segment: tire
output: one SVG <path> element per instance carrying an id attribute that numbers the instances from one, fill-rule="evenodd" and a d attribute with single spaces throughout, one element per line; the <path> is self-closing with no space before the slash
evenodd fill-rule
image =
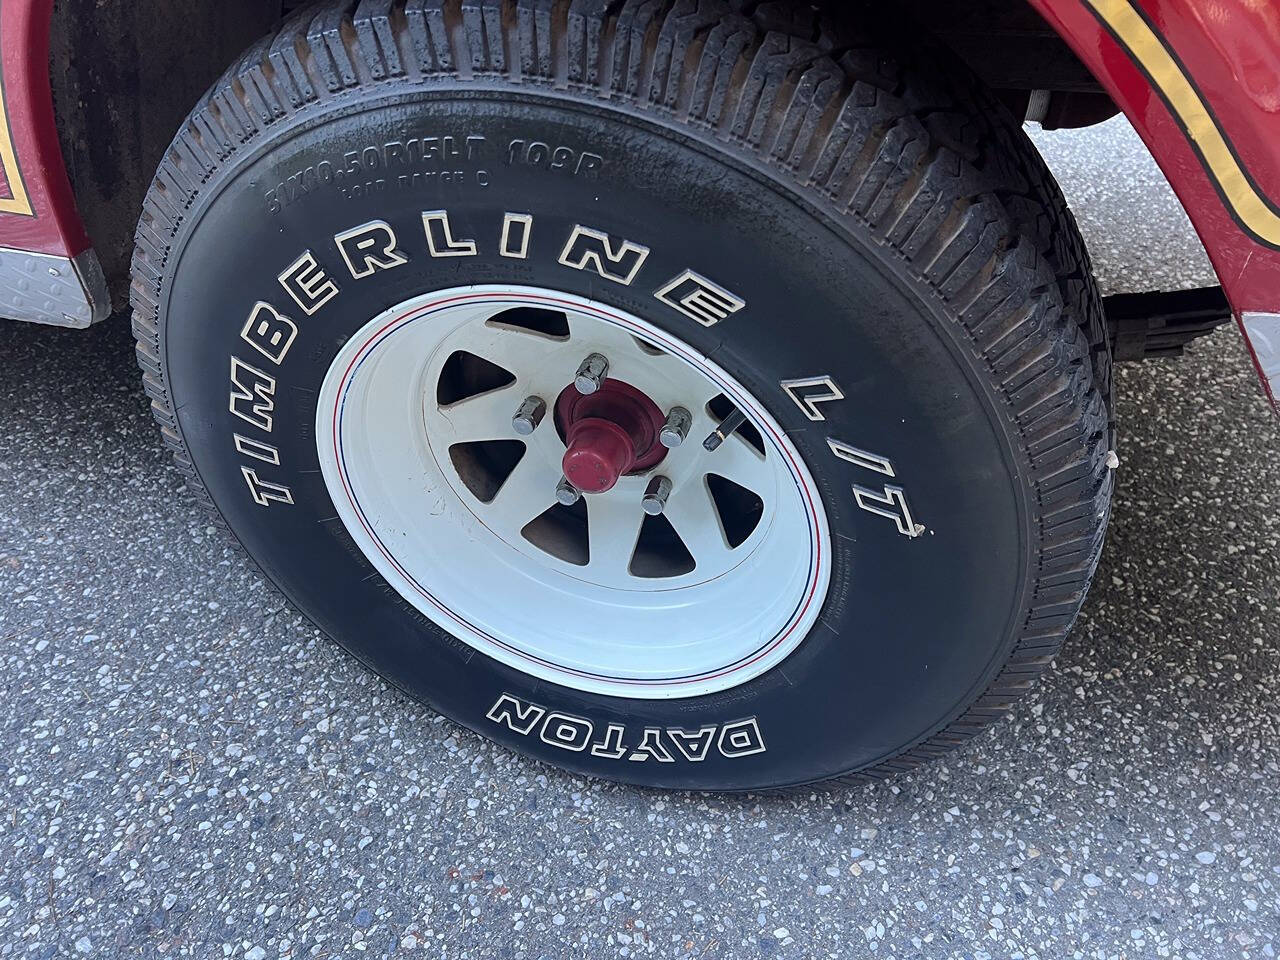
<path id="1" fill-rule="evenodd" d="M 191 486 L 211 506 L 272 583 L 341 645 L 395 685 L 487 738 L 586 776 L 673 788 L 749 790 L 891 775 L 962 744 L 1009 709 L 1051 660 L 1078 612 L 1097 563 L 1113 489 L 1108 460 L 1110 363 L 1084 248 L 1056 188 L 1014 120 L 946 56 L 904 47 L 868 20 L 837 24 L 800 5 L 575 1 L 325 3 L 295 15 L 221 77 L 174 138 L 147 198 L 137 234 L 131 302 L 144 383 L 165 440 Z M 747 424 L 723 443 L 727 454 L 699 450 L 707 426 L 726 414 L 698 396 L 688 442 L 663 454 L 679 469 L 713 473 L 752 443 L 773 472 L 768 495 L 734 500 L 751 550 L 697 583 L 684 621 L 655 587 L 611 594 L 622 613 L 596 618 L 595 574 L 562 578 L 565 562 L 606 563 L 606 550 L 537 566 L 538 550 L 521 541 L 511 571 L 557 586 L 546 598 L 455 531 L 474 478 L 502 470 L 478 452 L 464 467 L 431 425 L 469 399 L 487 374 L 457 374 L 468 382 L 464 400 L 445 399 L 452 337 L 526 313 L 463 313 L 534 305 L 528 316 L 557 318 L 563 309 L 569 341 L 624 332 L 666 369 L 721 385 Z M 573 444 L 578 387 L 529 420 L 537 444 Z M 674 559 L 681 545 L 654 539 L 653 560 L 668 584 L 692 584 L 716 545 L 700 542 L 691 567 Z M 530 637 L 600 637 L 596 650 L 545 656 L 493 623 L 526 623 Z M 586 495 L 563 536 L 590 538 L 606 494 Z M 647 533 L 616 576 L 635 577 Z M 731 511 L 715 500 L 727 551 Z M 634 645 L 651 636 L 652 671 Z M 619 421 L 634 440 L 645 416 Z"/>

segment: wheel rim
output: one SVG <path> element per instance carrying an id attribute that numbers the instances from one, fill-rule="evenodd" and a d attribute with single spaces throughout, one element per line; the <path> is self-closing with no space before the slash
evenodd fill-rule
<path id="1" fill-rule="evenodd" d="M 440 291 L 404 302 L 371 320 L 344 345 L 325 376 L 317 407 L 317 446 L 322 473 L 337 512 L 359 549 L 402 597 L 459 640 L 524 673 L 588 692 L 643 698 L 689 697 L 727 689 L 757 677 L 794 651 L 818 617 L 830 575 L 829 533 L 816 486 L 791 442 L 764 408 L 724 370 L 671 335 L 625 312 L 575 295 L 528 287 L 473 286 Z M 576 445 L 621 472 L 610 488 L 563 504 L 567 446 Z M 608 359 L 599 400 L 589 411 L 575 379 L 592 353 Z M 671 449 L 653 442 L 667 413 L 678 406 L 689 412 L 687 437 Z M 703 440 L 733 408 L 745 414 L 745 424 L 708 453 Z"/>

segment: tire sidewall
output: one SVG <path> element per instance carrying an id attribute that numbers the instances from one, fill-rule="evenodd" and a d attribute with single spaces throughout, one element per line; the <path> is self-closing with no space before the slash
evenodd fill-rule
<path id="1" fill-rule="evenodd" d="M 853 220 L 820 213 L 822 200 L 783 183 L 777 172 L 701 134 L 618 108 L 498 85 L 350 95 L 349 103 L 296 113 L 255 150 L 223 168 L 205 189 L 175 243 L 164 289 L 163 354 L 179 426 L 196 471 L 229 526 L 272 581 L 326 632 L 387 679 L 474 730 L 552 763 L 596 776 L 664 786 L 741 789 L 809 782 L 874 764 L 929 736 L 963 711 L 1006 659 L 1025 600 L 1030 520 L 1018 476 L 1030 468 L 978 354 L 940 298 Z M 820 488 L 832 535 L 833 573 L 818 626 L 783 665 L 741 686 L 707 696 L 667 700 L 608 698 L 538 680 L 486 657 L 442 631 L 381 579 L 342 527 L 319 471 L 314 434 L 316 393 L 344 341 L 378 313 L 419 294 L 469 283 L 531 285 L 584 296 L 643 317 L 713 359 L 746 386 L 788 433 Z M 275 380 L 272 431 L 252 435 L 279 448 L 279 467 L 246 460 L 232 440 L 246 425 L 229 412 L 227 367 L 233 355 L 270 373 Z M 557 261 L 566 240 L 579 224 L 649 248 L 644 266 L 628 286 Z M 892 520 L 858 508 L 852 487 L 882 490 L 886 478 L 832 454 L 831 439 L 887 458 L 924 532 L 904 537 Z M 705 327 L 656 300 L 653 291 L 688 269 L 715 281 L 747 304 L 720 323 Z M 391 224 L 408 264 L 354 279 L 339 256 L 334 235 L 375 219 Z M 253 353 L 240 333 L 258 300 L 297 320 L 298 336 L 278 366 Z M 310 317 L 295 308 L 276 277 L 307 249 L 341 289 Z M 421 211 L 447 210 L 453 236 L 476 239 L 475 257 L 432 259 L 426 248 Z M 504 210 L 534 217 L 527 260 L 496 255 Z M 826 376 L 844 397 L 805 408 L 783 382 Z M 244 466 L 289 489 L 293 504 L 259 505 L 245 484 Z M 553 736 L 556 716 L 591 725 L 586 749 L 568 749 Z M 399 163 L 390 145 L 415 139 L 433 159 Z M 499 723 L 491 716 L 504 697 L 517 704 L 519 723 Z M 546 163 L 529 162 L 534 144 L 545 144 Z M 712 729 L 710 746 L 683 736 Z"/>

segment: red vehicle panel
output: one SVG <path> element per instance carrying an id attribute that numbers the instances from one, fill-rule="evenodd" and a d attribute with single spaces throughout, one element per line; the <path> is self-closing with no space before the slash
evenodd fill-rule
<path id="1" fill-rule="evenodd" d="M 0 60 L 3 66 L 3 101 L 0 105 L 0 117 L 5 121 L 0 133 L 0 165 L 4 179 L 0 187 L 0 246 L 72 258 L 91 245 L 79 218 L 59 146 L 47 71 L 49 28 L 53 0 L 1 0 L 0 5 Z"/>

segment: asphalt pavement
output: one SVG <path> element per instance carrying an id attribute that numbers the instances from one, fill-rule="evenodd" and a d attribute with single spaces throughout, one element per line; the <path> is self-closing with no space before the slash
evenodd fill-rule
<path id="1" fill-rule="evenodd" d="M 1236 331 L 1225 327 L 1178 359 L 1122 366 L 1117 379 L 1122 442 L 1114 520 L 1097 582 L 1061 657 L 1013 716 L 944 761 L 886 783 L 780 797 L 669 795 L 577 779 L 499 749 L 390 689 L 289 611 L 190 499 L 160 444 L 137 379 L 126 322 L 118 319 L 82 333 L 0 322 L 0 957 L 189 957 L 243 960 L 394 955 L 484 958 L 739 958 L 1274 957 L 1280 940 L 1280 427 L 1266 407 Z M 1091 131 L 1038 137 L 1078 212 L 1108 292 L 1213 283 L 1202 251 L 1159 174 L 1126 124 L 1116 120 Z"/>

